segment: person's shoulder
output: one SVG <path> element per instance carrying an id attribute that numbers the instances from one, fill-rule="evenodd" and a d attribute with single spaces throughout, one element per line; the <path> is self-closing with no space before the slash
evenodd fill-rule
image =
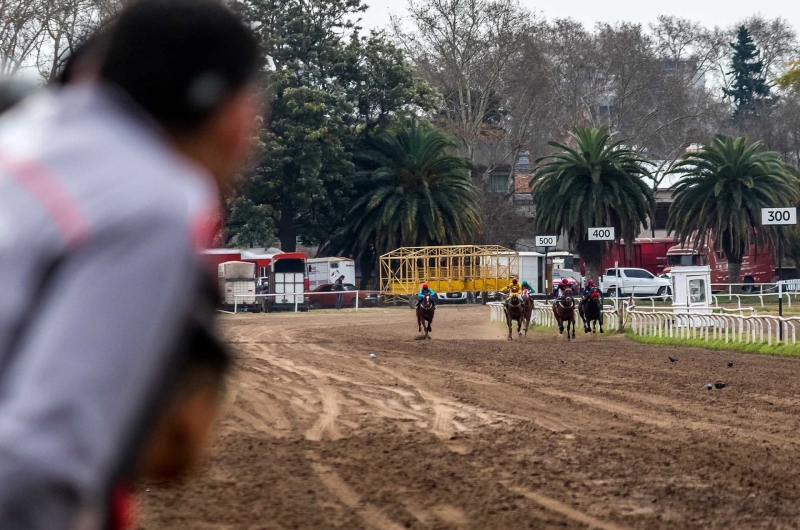
<path id="1" fill-rule="evenodd" d="M 50 183 L 78 206 L 94 230 L 102 230 L 109 226 L 139 226 L 144 221 L 181 225 L 190 230 L 200 223 L 199 218 L 217 215 L 219 206 L 217 188 L 211 176 L 179 155 L 155 126 L 140 117 L 127 112 L 99 87 L 76 87 L 45 92 L 16 113 L 11 122 L 0 121 L 0 152 L 10 152 L 13 157 L 34 162 Z"/>

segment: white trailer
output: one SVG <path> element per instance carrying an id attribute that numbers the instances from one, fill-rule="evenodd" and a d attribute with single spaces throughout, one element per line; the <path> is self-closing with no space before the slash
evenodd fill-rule
<path id="1" fill-rule="evenodd" d="M 318 258 L 308 259 L 306 263 L 309 281 L 309 289 L 313 290 L 323 284 L 334 283 L 340 276 L 345 275 L 344 283 L 355 284 L 355 265 L 354 260 L 348 258 L 332 257 L 326 258 Z"/>
<path id="2" fill-rule="evenodd" d="M 524 251 L 526 252 L 518 252 L 519 256 L 518 262 L 518 269 L 515 273 L 517 277 L 520 281 L 527 280 L 537 293 L 543 293 L 543 288 L 541 285 L 540 279 L 543 273 L 543 266 L 544 254 L 537 252 Z"/>
<path id="3" fill-rule="evenodd" d="M 497 259 L 501 267 L 507 267 L 511 261 L 511 268 L 510 273 L 520 281 L 527 280 L 537 293 L 543 293 L 542 278 L 544 271 L 544 254 L 538 252 L 526 251 L 522 252 L 514 252 L 518 255 L 516 260 L 512 260 L 510 256 L 501 254 Z"/>
<path id="4" fill-rule="evenodd" d="M 222 304 L 225 309 L 232 309 L 236 307 L 237 311 L 246 311 L 261 312 L 262 304 L 256 299 L 256 263 L 236 261 L 230 261 L 219 264 L 218 269 L 218 282 Z"/>

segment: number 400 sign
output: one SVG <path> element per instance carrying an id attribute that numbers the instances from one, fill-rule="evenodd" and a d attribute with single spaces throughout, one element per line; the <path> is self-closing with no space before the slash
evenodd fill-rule
<path id="1" fill-rule="evenodd" d="M 609 241 L 615 239 L 615 231 L 614 227 L 592 227 L 588 229 L 588 241 Z"/>

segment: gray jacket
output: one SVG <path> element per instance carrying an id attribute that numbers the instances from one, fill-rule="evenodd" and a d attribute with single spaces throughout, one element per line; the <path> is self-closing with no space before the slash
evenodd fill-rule
<path id="1" fill-rule="evenodd" d="M 165 382 L 202 273 L 196 248 L 206 243 L 219 202 L 212 177 L 170 149 L 161 131 L 109 87 L 84 86 L 42 92 L 0 118 L 0 527 L 4 529 L 72 529 L 88 513 L 102 514 L 109 490 L 139 440 L 142 428 Z"/>

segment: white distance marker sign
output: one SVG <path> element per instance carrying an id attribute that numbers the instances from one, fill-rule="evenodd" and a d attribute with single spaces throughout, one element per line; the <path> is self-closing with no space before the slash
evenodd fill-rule
<path id="1" fill-rule="evenodd" d="M 797 225 L 797 207 L 788 207 L 786 208 L 762 208 L 762 225 Z"/>
<path id="2" fill-rule="evenodd" d="M 588 229 L 588 241 L 607 241 L 615 239 L 615 231 L 614 227 L 593 227 Z"/>
<path id="3" fill-rule="evenodd" d="M 557 236 L 535 236 L 535 246 L 540 247 L 555 247 L 557 240 Z"/>

